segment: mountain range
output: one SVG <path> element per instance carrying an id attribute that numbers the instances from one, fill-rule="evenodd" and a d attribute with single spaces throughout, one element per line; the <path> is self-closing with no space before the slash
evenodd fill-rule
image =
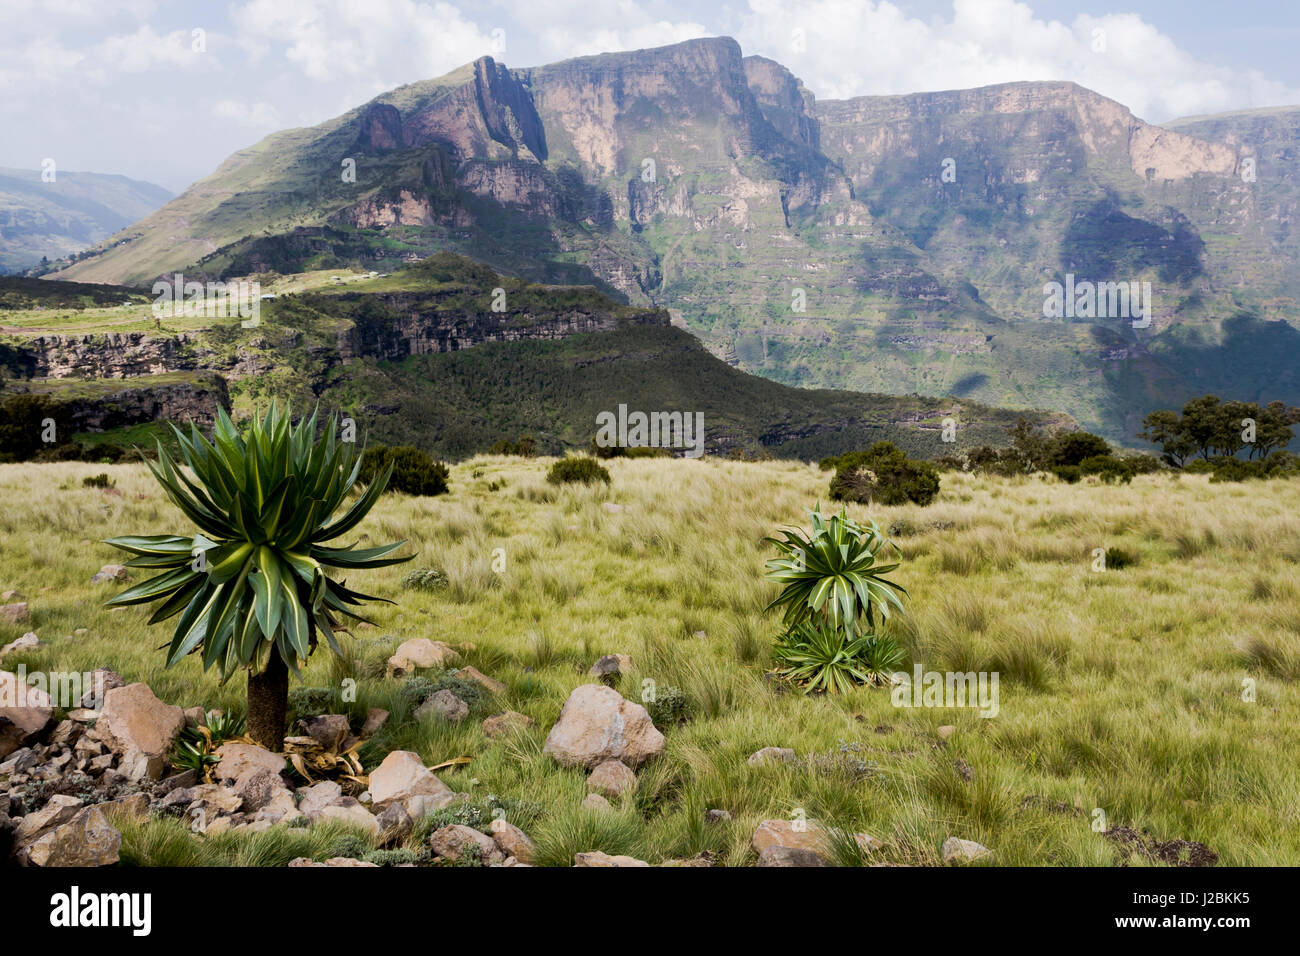
<path id="1" fill-rule="evenodd" d="M 226 159 L 213 174 L 55 274 L 80 281 L 137 284 L 174 271 L 221 277 L 352 264 L 379 267 L 449 249 L 509 274 L 544 283 L 589 283 L 631 305 L 661 308 L 727 363 L 786 384 L 893 394 L 950 395 L 999 406 L 1056 408 L 1106 436 L 1131 443 L 1143 414 L 1213 390 L 1244 400 L 1299 402 L 1300 239 L 1291 229 L 1300 197 L 1300 107 L 1198 117 L 1155 127 L 1122 105 L 1072 83 L 1030 82 L 956 91 L 818 102 L 791 72 L 724 37 L 513 70 L 487 56 L 443 77 L 398 88 L 317 127 L 282 131 Z M 1150 318 L 1044 315 L 1047 286 L 1103 282 L 1150 283 Z"/>
<path id="2" fill-rule="evenodd" d="M 74 255 L 156 210 L 174 196 L 171 192 L 153 184 L 117 175 L 51 170 L 52 178 L 43 178 L 43 171 L 0 167 L 0 274 L 20 271 L 38 265 L 42 259 L 57 260 Z"/>

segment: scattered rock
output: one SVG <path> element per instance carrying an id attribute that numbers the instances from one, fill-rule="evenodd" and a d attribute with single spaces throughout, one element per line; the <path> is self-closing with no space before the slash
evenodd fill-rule
<path id="1" fill-rule="evenodd" d="M 536 848 L 534 843 L 522 830 L 502 818 L 496 818 L 491 821 L 489 828 L 494 841 L 503 854 L 525 864 L 533 864 Z"/>
<path id="2" fill-rule="evenodd" d="M 18 602 L 2 605 L 0 605 L 0 621 L 9 624 L 17 624 L 22 623 L 28 620 L 30 616 L 29 607 L 26 602 Z"/>
<path id="3" fill-rule="evenodd" d="M 956 727 L 953 725 L 943 725 L 937 728 L 937 733 L 940 739 L 947 740 L 956 732 Z"/>
<path id="4" fill-rule="evenodd" d="M 147 819 L 151 802 L 147 793 L 136 792 L 102 804 L 102 809 L 108 814 L 119 814 L 128 818 L 140 820 Z"/>
<path id="5" fill-rule="evenodd" d="M 51 722 L 53 710 L 49 696 L 43 691 L 23 683 L 16 674 L 6 671 L 0 671 L 0 759 L 7 758 L 15 751 L 38 738 Z"/>
<path id="6" fill-rule="evenodd" d="M 474 681 L 494 695 L 503 695 L 508 689 L 504 683 L 488 677 L 472 666 L 466 666 L 458 670 L 457 677 L 467 681 Z"/>
<path id="7" fill-rule="evenodd" d="M 27 632 L 21 637 L 6 645 L 0 649 L 0 657 L 12 652 L 35 649 L 42 646 L 40 640 L 34 632 Z"/>
<path id="8" fill-rule="evenodd" d="M 827 839 L 829 835 L 817 822 L 806 820 L 795 821 L 780 819 L 769 819 L 760 823 L 752 837 L 752 845 L 755 851 L 761 854 L 765 848 L 774 846 L 812 851 L 825 859 L 830 856 L 831 850 Z M 862 852 L 870 852 L 881 845 L 879 841 L 865 833 L 854 834 L 854 838 Z"/>
<path id="9" fill-rule="evenodd" d="M 296 868 L 347 867 L 378 868 L 378 864 L 371 863 L 347 857 L 334 857 L 322 862 L 316 862 L 307 857 L 302 857 L 291 860 L 287 866 Z"/>
<path id="10" fill-rule="evenodd" d="M 413 820 L 421 819 L 430 812 L 448 805 L 457 799 L 455 792 L 424 766 L 417 755 L 408 751 L 392 751 L 369 776 L 369 788 L 375 807 L 380 810 L 392 803 L 400 803 Z"/>
<path id="11" fill-rule="evenodd" d="M 587 780 L 587 789 L 592 792 L 599 793 L 607 797 L 620 797 L 636 788 L 636 777 L 632 770 L 616 759 L 600 762 L 592 771 Z"/>
<path id="12" fill-rule="evenodd" d="M 982 859 L 991 855 L 992 851 L 979 843 L 950 836 L 943 844 L 941 850 L 942 857 L 945 863 L 964 862 L 969 862 Z"/>
<path id="13" fill-rule="evenodd" d="M 477 847 L 478 857 L 484 864 L 503 862 L 504 856 L 491 837 L 471 827 L 459 824 L 454 824 L 442 828 L 431 834 L 429 841 L 431 848 L 438 856 L 456 863 L 465 855 L 469 846 Z"/>
<path id="14" fill-rule="evenodd" d="M 340 785 L 333 781 L 321 781 L 309 787 L 298 789 L 299 800 L 296 807 L 302 814 L 308 816 L 332 804 L 342 797 L 342 790 Z"/>
<path id="15" fill-rule="evenodd" d="M 8 589 L 0 593 L 0 601 L 7 603 L 14 602 L 18 602 L 26 600 L 26 595 L 15 589 Z"/>
<path id="16" fill-rule="evenodd" d="M 299 723 L 305 733 L 327 750 L 334 749 L 349 735 L 350 729 L 348 718 L 343 715 L 328 714 L 301 719 Z"/>
<path id="17" fill-rule="evenodd" d="M 385 724 L 390 716 L 389 711 L 378 708 L 372 708 L 368 710 L 366 718 L 361 731 L 362 737 L 370 737 L 377 733 Z"/>
<path id="18" fill-rule="evenodd" d="M 31 865 L 42 867 L 91 867 L 111 865 L 118 862 L 121 843 L 121 833 L 109 823 L 100 807 L 92 806 L 79 812 L 74 819 L 41 836 L 23 851 L 23 858 Z"/>
<path id="19" fill-rule="evenodd" d="M 574 689 L 564 705 L 557 721 L 548 735 L 543 749 L 562 765 L 592 767 L 606 760 L 620 760 L 633 769 L 664 750 L 664 737 L 654 726 L 645 708 L 622 697 L 616 690 L 599 684 L 585 684 Z"/>
<path id="20" fill-rule="evenodd" d="M 374 815 L 354 798 L 345 796 L 334 803 L 322 808 L 309 818 L 313 823 L 335 821 L 360 828 L 377 837 L 381 832 L 380 824 Z"/>
<path id="21" fill-rule="evenodd" d="M 497 738 L 505 735 L 513 730 L 526 728 L 534 725 L 532 718 L 514 711 L 508 711 L 486 718 L 481 725 L 483 732 L 490 738 Z"/>
<path id="22" fill-rule="evenodd" d="M 450 722 L 457 723 L 463 720 L 468 716 L 469 710 L 467 703 L 449 689 L 443 689 L 434 693 L 414 711 L 413 715 L 417 720 L 431 714 Z"/>
<path id="23" fill-rule="evenodd" d="M 757 867 L 823 867 L 828 865 L 822 856 L 812 850 L 803 848 L 778 845 L 769 845 L 760 851 Z"/>
<path id="24" fill-rule="evenodd" d="M 378 813 L 376 818 L 381 830 L 383 842 L 392 845 L 399 844 L 409 836 L 414 827 L 414 822 L 401 803 L 395 802 L 385 807 Z"/>
<path id="25" fill-rule="evenodd" d="M 597 793 L 589 793 L 584 799 L 581 804 L 583 809 L 603 812 L 613 810 L 612 804 L 604 797 Z"/>
<path id="26" fill-rule="evenodd" d="M 726 809 L 708 809 L 705 813 L 705 819 L 706 823 L 716 825 L 728 823 L 732 821 L 732 815 Z"/>
<path id="27" fill-rule="evenodd" d="M 634 662 L 628 654 L 612 654 L 600 657 L 589 671 L 589 676 L 600 678 L 630 674 Z"/>
<path id="28" fill-rule="evenodd" d="M 458 653 L 446 643 L 425 638 L 415 638 L 401 644 L 387 662 L 387 673 L 389 677 L 404 676 L 418 668 L 442 668 L 459 659 Z"/>
<path id="29" fill-rule="evenodd" d="M 120 758 L 119 770 L 132 780 L 159 779 L 165 765 L 165 757 L 184 725 L 184 716 L 180 707 L 162 703 L 145 683 L 136 683 L 106 691 L 103 710 L 95 729 L 97 736 Z"/>
<path id="30" fill-rule="evenodd" d="M 84 808 L 80 798 L 62 794 L 56 794 L 47 801 L 45 806 L 20 818 L 15 828 L 13 838 L 15 846 L 20 849 L 36 840 L 45 833 L 72 820 Z"/>
<path id="31" fill-rule="evenodd" d="M 124 582 L 130 580 L 130 571 L 123 565 L 110 564 L 102 566 L 100 570 L 90 579 L 90 584 L 96 584 L 120 581 Z"/>
<path id="32" fill-rule="evenodd" d="M 213 779 L 234 782 L 253 770 L 262 769 L 278 775 L 285 769 L 285 758 L 256 744 L 229 742 L 219 747 L 216 752 L 219 761 L 213 769 Z"/>
<path id="33" fill-rule="evenodd" d="M 575 854 L 574 867 L 648 867 L 649 863 L 624 855 L 612 856 L 600 851 L 591 851 L 589 852 Z"/>
<path id="34" fill-rule="evenodd" d="M 751 766 L 758 766 L 773 763 L 795 763 L 797 758 L 794 750 L 790 748 L 766 747 L 750 755 L 746 763 Z"/>
<path id="35" fill-rule="evenodd" d="M 119 674 L 109 669 L 100 668 L 91 672 L 90 687 L 85 692 L 80 702 L 81 708 L 98 711 L 102 708 L 107 692 L 126 685 L 125 681 Z"/>

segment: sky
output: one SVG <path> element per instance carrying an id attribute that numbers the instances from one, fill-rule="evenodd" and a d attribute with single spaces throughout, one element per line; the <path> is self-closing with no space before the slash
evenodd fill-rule
<path id="1" fill-rule="evenodd" d="M 1246 108 L 1300 104 L 1300 5 L 1293 0 L 899 0 L 730 0 L 726 3 L 673 0 L 203 0 L 0 0 L 0 165 L 37 170 L 48 157 L 61 169 L 123 174 L 178 191 L 213 171 L 225 157 L 279 129 L 318 124 L 399 85 L 442 75 L 486 53 L 511 67 L 533 66 L 582 55 L 663 45 L 701 36 L 732 35 L 746 53 L 766 55 L 790 68 L 819 99 L 962 88 L 1019 80 L 1071 80 L 1114 98 L 1148 121 Z"/>

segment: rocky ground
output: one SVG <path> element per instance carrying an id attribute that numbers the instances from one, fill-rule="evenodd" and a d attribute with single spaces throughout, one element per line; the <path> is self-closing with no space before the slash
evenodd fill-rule
<path id="1" fill-rule="evenodd" d="M 394 750 L 366 775 L 352 773 L 347 761 L 334 761 L 335 778 L 312 779 L 302 772 L 302 755 L 347 754 L 386 723 L 388 712 L 372 709 L 356 731 L 344 714 L 322 714 L 298 720 L 299 735 L 286 738 L 286 753 L 274 753 L 243 737 L 221 743 L 204 773 L 171 765 L 181 732 L 209 724 L 218 713 L 166 704 L 144 683 L 127 684 L 111 670 L 98 670 L 79 706 L 61 711 L 43 691 L 19 684 L 19 675 L 0 670 L 0 856 L 22 867 L 110 866 L 119 862 L 121 819 L 166 815 L 184 818 L 196 840 L 231 832 L 255 832 L 279 826 L 310 827 L 329 822 L 356 829 L 381 848 L 402 846 L 425 816 L 471 799 L 445 783 L 411 751 Z M 645 709 L 604 683 L 586 683 L 573 690 L 545 740 L 544 750 L 558 765 L 588 770 L 585 810 L 606 813 L 637 787 L 637 769 L 663 752 L 665 740 Z M 527 834 L 500 814 L 481 827 L 455 823 L 433 830 L 418 863 L 529 867 L 536 848 Z M 811 821 L 772 819 L 759 824 L 751 840 L 760 867 L 825 866 L 833 859 L 831 844 L 844 834 L 828 833 Z M 421 638 L 405 641 L 387 663 L 393 679 L 455 663 L 457 651 L 443 642 Z M 431 694 L 415 711 L 449 721 L 465 720 L 470 708 L 457 694 L 444 688 Z M 576 867 L 649 866 L 645 861 L 593 849 L 574 855 Z M 484 734 L 496 739 L 533 720 L 512 710 L 483 719 Z M 974 860 L 990 853 L 978 844 L 953 838 L 942 850 L 946 860 Z M 626 654 L 598 659 L 588 675 L 595 680 L 609 679 L 632 665 Z M 289 866 L 377 866 L 355 857 L 337 856 L 324 860 L 294 859 Z M 750 764 L 796 760 L 794 750 L 770 746 L 751 755 Z M 454 668 L 457 677 L 499 692 L 502 685 L 471 667 Z M 713 866 L 715 858 L 708 852 L 666 865 Z M 713 808 L 704 813 L 707 826 L 731 822 L 729 812 Z M 874 837 L 861 833 L 849 835 L 865 853 L 880 845 Z"/>

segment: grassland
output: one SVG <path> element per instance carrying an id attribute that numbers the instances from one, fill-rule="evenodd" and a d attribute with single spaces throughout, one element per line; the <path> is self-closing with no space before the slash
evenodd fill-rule
<path id="1" fill-rule="evenodd" d="M 547 460 L 479 457 L 452 467 L 452 493 L 431 500 L 386 496 L 360 530 L 373 541 L 407 538 L 419 556 L 413 564 L 360 574 L 348 583 L 397 600 L 345 643 L 345 659 L 318 653 L 305 673 L 307 685 L 337 688 L 347 676 L 359 681 L 351 713 L 384 706 L 394 717 L 362 754 L 369 769 L 390 749 L 414 749 L 429 766 L 465 754 L 471 763 L 439 774 L 476 800 L 512 800 L 509 817 L 537 840 L 543 863 L 564 864 L 591 848 L 659 862 L 710 850 L 725 865 L 751 863 L 750 838 L 759 820 L 796 814 L 869 833 L 887 842 L 869 861 L 934 865 L 949 834 L 983 842 L 1001 865 L 1106 865 L 1150 862 L 1094 828 L 1095 811 L 1152 841 L 1198 840 L 1219 855 L 1219 865 L 1300 864 L 1300 573 L 1300 481 L 1210 485 L 1204 477 L 1139 476 L 1130 487 L 947 475 L 935 505 L 872 509 L 869 515 L 893 530 L 905 562 L 896 577 L 910 592 L 910 617 L 893 626 L 926 670 L 998 671 L 1000 713 L 986 720 L 973 709 L 895 708 L 885 689 L 810 699 L 766 678 L 776 617 L 762 610 L 776 589 L 763 581 L 764 537 L 779 526 L 806 523 L 806 509 L 825 496 L 827 475 L 796 462 L 613 460 L 611 489 L 553 488 L 543 480 Z M 167 672 L 156 648 L 171 635 L 135 609 L 110 612 L 100 606 L 112 590 L 87 583 L 99 566 L 120 558 L 99 540 L 119 533 L 178 531 L 186 527 L 141 465 L 0 465 L 0 586 L 28 594 L 33 620 L 0 627 L 0 643 L 33 628 L 46 646 L 4 658 L 5 669 L 86 670 L 107 665 L 179 705 L 243 709 L 243 684 L 220 685 L 191 659 Z M 693 714 L 685 725 L 666 727 L 666 752 L 640 771 L 636 795 L 611 814 L 583 811 L 584 775 L 555 765 L 541 746 L 566 697 L 598 656 L 620 651 L 635 660 L 618 689 L 637 700 L 645 679 L 684 692 Z M 399 641 L 420 635 L 460 645 L 466 661 L 509 687 L 459 725 L 412 720 L 383 664 Z M 294 855 L 330 856 L 335 831 L 279 829 L 258 835 L 190 836 L 176 820 L 124 825 L 123 860 L 136 863 L 282 863 Z M 530 715 L 537 725 L 503 740 L 484 737 L 479 719 L 507 708 Z M 407 569 L 436 562 L 447 570 L 449 587 L 431 594 L 401 588 Z M 792 747 L 798 763 L 750 767 L 746 757 L 764 746 Z M 1131 564 L 1094 571 L 1095 548 L 1126 552 Z M 81 486 L 83 476 L 107 471 L 117 486 L 107 492 Z M 705 825 L 707 808 L 730 810 L 730 824 Z"/>

